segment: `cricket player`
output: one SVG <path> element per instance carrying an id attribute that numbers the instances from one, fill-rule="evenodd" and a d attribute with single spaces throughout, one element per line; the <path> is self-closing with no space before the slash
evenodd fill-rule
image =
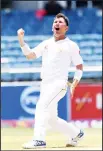
<path id="1" fill-rule="evenodd" d="M 71 64 L 71 62 L 75 65 L 76 69 L 74 74 L 74 78 L 72 83 L 70 87 L 71 96 L 73 97 L 74 91 L 77 85 L 81 79 L 83 72 L 83 61 L 81 57 L 79 52 L 80 52 L 78 45 L 67 37 L 66 34 L 69 28 L 69 20 L 64 14 L 60 13 L 55 16 L 52 27 L 53 35 L 54 36 L 44 41 L 39 44 L 39 45 L 32 49 L 28 46 L 28 44 L 24 42 L 24 31 L 22 28 L 17 31 L 19 41 L 21 49 L 23 53 L 27 58 L 28 59 L 35 59 L 41 56 L 42 56 L 42 66 L 41 77 L 42 81 L 41 83 L 40 98 L 37 103 L 36 107 L 35 120 L 35 132 L 32 140 L 29 142 L 23 145 L 23 148 L 30 149 L 42 147 L 46 147 L 46 135 L 47 125 L 49 124 L 53 129 L 58 131 L 64 134 L 68 138 L 68 142 L 66 146 L 77 146 L 78 142 L 83 136 L 84 135 L 83 131 L 71 123 L 68 122 L 58 117 L 58 104 L 59 100 L 63 98 L 65 95 L 67 91 L 68 83 L 68 76 L 69 68 Z M 63 113 L 63 108 L 62 111 Z"/>

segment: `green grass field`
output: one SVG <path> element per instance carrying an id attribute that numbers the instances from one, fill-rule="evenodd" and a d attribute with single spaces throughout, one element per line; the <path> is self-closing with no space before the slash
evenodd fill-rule
<path id="1" fill-rule="evenodd" d="M 78 147 L 68 147 L 70 148 L 65 147 L 66 138 L 62 135 L 59 133 L 47 133 L 47 148 L 45 149 L 38 149 L 41 150 L 102 150 L 102 129 L 95 129 L 91 128 L 89 129 L 85 129 L 85 136 L 83 140 L 78 144 Z M 22 146 L 22 144 L 26 142 L 32 138 L 33 134 L 33 129 L 31 128 L 25 128 L 20 127 L 16 128 L 1 128 L 1 149 L 4 150 L 23 150 L 21 146 Z M 36 148 L 35 150 L 37 150 Z"/>

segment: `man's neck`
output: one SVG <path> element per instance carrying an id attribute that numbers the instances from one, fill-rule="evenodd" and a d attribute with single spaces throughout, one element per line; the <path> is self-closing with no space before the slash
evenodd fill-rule
<path id="1" fill-rule="evenodd" d="M 57 36 L 54 35 L 55 42 L 56 41 L 62 40 L 66 38 L 66 35 L 62 35 L 57 37 Z"/>

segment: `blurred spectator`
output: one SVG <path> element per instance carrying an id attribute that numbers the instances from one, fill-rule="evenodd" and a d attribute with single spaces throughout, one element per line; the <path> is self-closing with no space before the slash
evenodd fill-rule
<path id="1" fill-rule="evenodd" d="M 50 0 L 44 5 L 44 9 L 47 11 L 47 15 L 56 15 L 62 11 L 63 9 L 63 7 L 58 3 L 54 0 Z"/>
<path id="2" fill-rule="evenodd" d="M 102 9 L 103 5 L 103 1 L 102 0 L 98 0 L 96 1 L 92 1 L 93 5 L 93 7 L 97 7 L 101 9 Z"/>
<path id="3" fill-rule="evenodd" d="M 12 0 L 2 0 L 1 3 L 1 9 L 8 8 L 12 8 Z"/>
<path id="4" fill-rule="evenodd" d="M 88 1 L 86 0 L 76 0 L 76 7 L 87 7 L 88 3 Z"/>
<path id="5" fill-rule="evenodd" d="M 38 19 L 42 20 L 40 19 L 44 19 L 43 18 L 47 13 L 45 9 L 39 9 L 35 11 L 35 15 Z"/>
<path id="6" fill-rule="evenodd" d="M 67 4 L 67 8 L 68 10 L 71 9 L 71 5 L 72 1 L 71 0 L 67 0 L 66 2 Z"/>

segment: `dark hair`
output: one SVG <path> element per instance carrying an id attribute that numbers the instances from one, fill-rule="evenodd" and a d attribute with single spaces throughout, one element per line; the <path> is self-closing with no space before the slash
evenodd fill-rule
<path id="1" fill-rule="evenodd" d="M 67 26 L 69 25 L 69 21 L 68 17 L 61 13 L 58 13 L 55 17 L 54 19 L 62 17 L 65 21 Z"/>

